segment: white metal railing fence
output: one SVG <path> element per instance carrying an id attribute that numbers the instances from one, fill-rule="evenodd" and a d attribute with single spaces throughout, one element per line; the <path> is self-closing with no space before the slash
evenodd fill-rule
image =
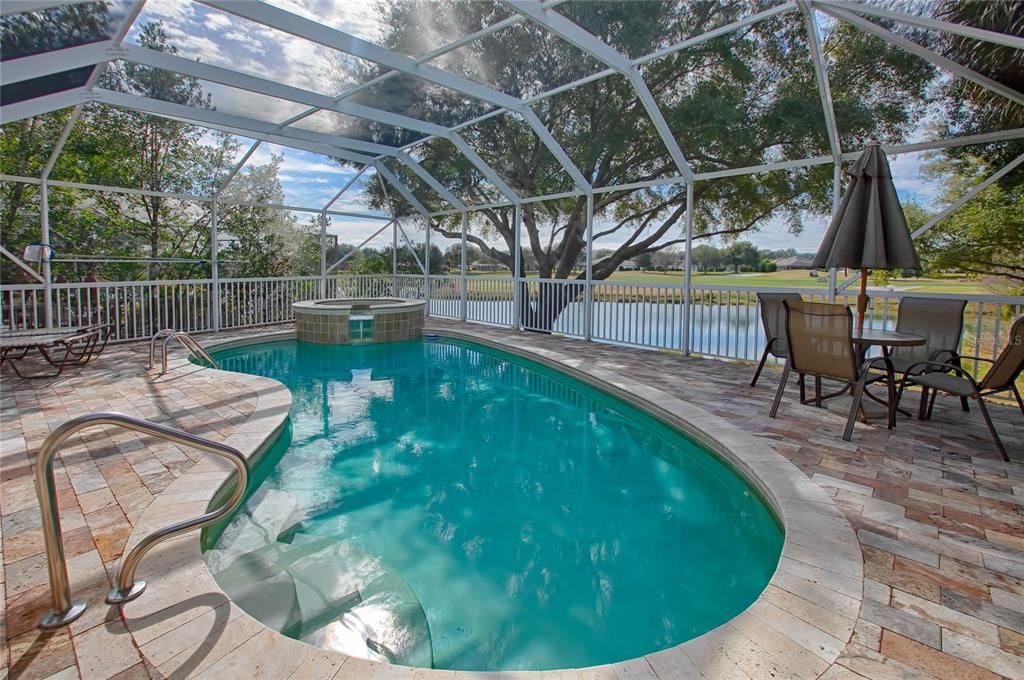
<path id="1" fill-rule="evenodd" d="M 208 279 L 139 282 L 61 283 L 52 285 L 53 323 L 58 328 L 103 324 L 113 325 L 112 341 L 124 341 L 150 337 L 161 328 L 172 328 L 189 332 L 211 331 L 217 327 L 227 329 L 287 322 L 293 320 L 292 302 L 320 297 L 320 277 L 283 277 L 271 279 L 220 279 L 218 287 L 220 306 L 217 310 L 214 282 Z M 44 285 L 7 285 L 0 287 L 0 312 L 3 328 L 17 330 L 44 328 L 46 296 Z"/>
<path id="2" fill-rule="evenodd" d="M 685 322 L 684 288 L 680 285 L 601 281 L 593 282 L 591 324 L 588 330 L 584 284 L 578 280 L 521 279 L 518 297 L 513 277 L 440 275 L 345 274 L 326 278 L 304 277 L 221 279 L 216 289 L 210 279 L 138 282 L 62 283 L 52 285 L 53 316 L 56 327 L 69 327 L 106 323 L 114 325 L 114 342 L 150 337 L 157 330 L 168 327 L 194 332 L 282 323 L 293 320 L 292 302 L 322 297 L 400 297 L 429 300 L 429 314 L 433 316 L 557 333 L 615 344 L 690 352 L 718 358 L 757 361 L 765 344 L 756 292 L 796 292 L 811 300 L 824 301 L 828 294 L 820 288 L 787 289 L 746 286 L 692 286 L 690 297 L 689 348 L 682 347 Z M 1023 296 L 956 295 L 873 290 L 865 324 L 872 328 L 894 328 L 901 298 L 907 297 L 967 299 L 962 354 L 994 358 L 1004 346 L 1012 320 L 1024 313 Z M 42 328 L 45 324 L 45 288 L 38 284 L 0 286 L 2 327 L 15 330 Z M 836 297 L 838 302 L 855 305 L 856 294 L 847 291 Z"/>
<path id="3" fill-rule="evenodd" d="M 239 328 L 288 322 L 294 319 L 292 303 L 320 297 L 320 277 L 290 277 L 269 279 L 220 279 L 221 310 L 220 321 L 220 328 Z"/>

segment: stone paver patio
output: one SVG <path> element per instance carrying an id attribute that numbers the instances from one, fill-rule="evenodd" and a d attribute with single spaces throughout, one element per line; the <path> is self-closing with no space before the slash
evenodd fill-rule
<path id="1" fill-rule="evenodd" d="M 1001 463 L 976 410 L 964 415 L 954 400 L 939 401 L 934 422 L 900 419 L 896 430 L 858 424 L 852 443 L 839 439 L 845 419 L 840 405 L 824 411 L 797 403 L 791 388 L 776 420 L 767 417 L 778 373 L 767 373 L 755 389 L 748 386 L 753 367 L 464 324 L 432 322 L 436 329 L 454 329 L 527 352 L 568 355 L 584 369 L 595 368 L 650 387 L 714 414 L 790 460 L 832 499 L 857 534 L 863 577 L 862 592 L 844 596 L 848 581 L 838 552 L 835 565 L 794 563 L 820 594 L 803 599 L 771 586 L 762 599 L 788 612 L 786 631 L 739 621 L 735 637 L 720 644 L 718 658 L 678 660 L 673 666 L 662 654 L 592 671 L 542 674 L 554 678 L 687 678 L 701 670 L 706 677 L 939 678 L 1024 678 L 1024 462 Z M 83 370 L 70 370 L 58 379 L 23 381 L 3 373 L 0 444 L 0 507 L 3 572 L 0 590 L 4 603 L 0 678 L 160 678 L 164 677 L 369 678 L 470 678 L 496 675 L 405 669 L 350 660 L 342 662 L 266 630 L 226 601 L 204 592 L 199 608 L 182 607 L 196 593 L 159 586 L 122 610 L 101 603 L 124 549 L 152 519 L 202 511 L 207 494 L 221 481 L 222 469 L 196 452 L 128 433 L 91 429 L 62 451 L 56 474 L 74 595 L 90 602 L 86 615 L 67 629 L 43 633 L 34 627 L 47 602 L 46 565 L 32 475 L 33 456 L 49 431 L 72 416 L 94 411 L 116 410 L 170 424 L 252 453 L 285 416 L 289 400 L 282 387 L 270 380 L 197 368 L 177 357 L 167 376 L 145 371 L 145 344 L 113 347 Z M 141 563 L 140 576 L 159 580 L 158 572 L 193 558 L 199 544 L 196 535 L 171 542 Z M 1024 417 L 1013 408 L 992 408 L 1011 458 L 1024 461 Z M 851 611 L 821 603 L 856 602 Z M 784 663 L 759 663 L 769 652 Z M 822 654 L 821 646 L 835 643 L 835 654 Z M 212 626 L 184 625 L 207 618 Z M 191 640 L 198 630 L 217 631 Z"/>

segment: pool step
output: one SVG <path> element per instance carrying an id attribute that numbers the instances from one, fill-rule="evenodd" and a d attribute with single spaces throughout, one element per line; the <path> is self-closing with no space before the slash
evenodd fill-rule
<path id="1" fill-rule="evenodd" d="M 284 536 L 291 542 L 273 542 L 241 554 L 237 548 L 251 544 L 255 536 L 262 536 L 264 543 L 281 525 L 281 515 L 274 515 L 270 527 L 261 527 L 250 521 L 235 527 L 225 547 L 213 550 L 208 563 L 218 564 L 221 568 L 211 570 L 218 583 L 242 609 L 275 630 L 312 644 L 368 659 L 428 667 L 432 666 L 432 649 L 426 616 L 416 596 L 399 574 L 351 543 L 337 536 L 325 536 L 306 533 L 303 526 Z"/>

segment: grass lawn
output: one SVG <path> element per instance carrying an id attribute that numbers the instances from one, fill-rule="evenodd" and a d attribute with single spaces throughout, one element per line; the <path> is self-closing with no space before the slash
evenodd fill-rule
<path id="1" fill-rule="evenodd" d="M 746 273 L 736 274 L 714 273 L 693 273 L 692 282 L 694 286 L 715 286 L 722 285 L 745 286 L 809 288 L 827 289 L 827 276 L 812 277 L 804 269 L 769 273 Z M 961 294 L 994 294 L 979 281 L 952 277 L 940 278 L 894 279 L 888 284 L 896 289 L 908 292 Z M 609 279 L 613 281 L 657 284 L 683 284 L 683 272 L 617 272 Z M 504 276 L 500 273 L 486 272 L 470 272 L 474 275 L 487 276 Z M 840 282 L 845 278 L 840 271 Z"/>

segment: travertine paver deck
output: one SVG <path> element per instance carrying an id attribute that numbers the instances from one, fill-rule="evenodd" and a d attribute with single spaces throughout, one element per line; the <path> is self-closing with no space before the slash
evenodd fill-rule
<path id="1" fill-rule="evenodd" d="M 461 324 L 441 324 L 528 351 L 557 353 L 661 391 L 718 415 L 793 461 L 829 495 L 858 533 L 864 578 L 858 610 L 843 611 L 843 559 L 814 572 L 821 596 L 832 598 L 833 609 L 770 587 L 761 601 L 791 613 L 785 637 L 753 615 L 736 622 L 711 656 L 657 656 L 564 677 L 685 678 L 702 669 L 708 677 L 806 677 L 818 673 L 827 678 L 1024 678 L 1024 465 L 998 462 L 977 413 L 960 414 L 958 404 L 938 405 L 934 423 L 900 420 L 896 431 L 858 425 L 852 443 L 841 442 L 843 415 L 786 401 L 777 421 L 766 417 L 776 376 L 769 373 L 755 389 L 748 386 L 750 367 Z M 281 416 L 282 396 L 271 381 L 177 365 L 164 379 L 145 372 L 141 346 L 112 348 L 93 365 L 51 381 L 3 379 L 0 496 L 3 561 L 4 632 L 0 677 L 33 678 L 236 677 L 241 673 L 269 678 L 454 677 L 450 672 L 427 672 L 336 660 L 264 630 L 224 600 L 213 598 L 174 609 L 192 594 L 158 586 L 123 611 L 101 605 L 103 591 L 133 528 L 145 514 L 152 518 L 197 505 L 190 492 L 223 473 L 196 454 L 140 437 L 94 431 L 64 452 L 57 476 L 75 593 L 91 601 L 88 614 L 68 630 L 42 634 L 33 627 L 46 602 L 45 567 L 31 473 L 32 455 L 50 429 L 71 416 L 95 410 L 119 410 L 168 422 L 212 438 L 226 438 L 253 451 L 260 433 Z M 997 421 L 1012 457 L 1024 459 L 1024 417 L 1009 408 L 995 408 Z M 192 560 L 196 540 L 181 539 L 151 558 L 157 564 Z M 833 666 L 820 665 L 821 646 L 841 639 Z M 789 661 L 781 666 L 758 663 L 768 650 Z M 172 485 L 188 469 L 188 489 Z M 790 571 L 805 568 L 795 559 Z"/>

